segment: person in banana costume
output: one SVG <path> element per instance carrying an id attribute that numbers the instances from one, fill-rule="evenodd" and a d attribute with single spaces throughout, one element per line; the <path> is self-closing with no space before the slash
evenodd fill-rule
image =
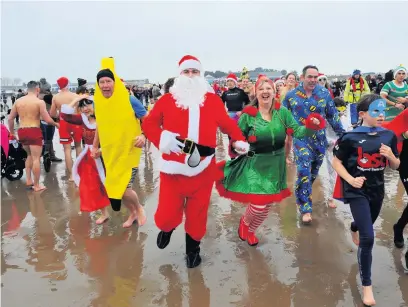
<path id="1" fill-rule="evenodd" d="M 102 61 L 102 66 L 97 75 L 97 83 L 95 89 L 94 101 L 97 126 L 92 152 L 92 157 L 98 157 L 102 154 L 106 172 L 105 186 L 113 211 L 120 211 L 122 201 L 129 211 L 129 217 L 123 225 L 125 228 L 130 227 L 136 220 L 141 227 L 146 221 L 146 216 L 136 193 L 132 188 L 133 182 L 136 176 L 137 170 L 140 160 L 142 148 L 146 140 L 141 130 L 141 122 L 146 115 L 146 111 L 140 101 L 133 96 L 130 96 L 124 84 L 114 71 L 114 58 L 104 58 Z"/>

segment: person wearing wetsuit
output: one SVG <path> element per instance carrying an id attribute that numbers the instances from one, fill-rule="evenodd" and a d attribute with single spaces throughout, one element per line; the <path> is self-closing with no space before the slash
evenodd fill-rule
<path id="1" fill-rule="evenodd" d="M 393 131 L 387 130 L 381 127 L 383 121 L 385 117 L 386 101 L 376 94 L 369 94 L 362 97 L 358 103 L 357 112 L 362 120 L 361 124 L 353 130 L 342 135 L 334 149 L 333 167 L 338 174 L 340 178 L 336 186 L 334 198 L 340 199 L 345 203 L 350 205 L 350 209 L 354 220 L 350 228 L 353 241 L 358 247 L 357 255 L 363 291 L 363 303 L 368 306 L 372 306 L 376 304 L 373 293 L 371 280 L 372 252 L 374 241 L 374 230 L 373 226 L 380 213 L 385 193 L 384 184 L 384 170 L 388 164 L 394 170 L 399 168 L 400 162 L 397 147 L 397 138 Z"/>
<path id="2" fill-rule="evenodd" d="M 234 73 L 227 76 L 227 84 L 228 90 L 222 94 L 221 98 L 225 105 L 227 109 L 228 113 L 231 118 L 239 117 L 244 107 L 249 104 L 249 98 L 247 94 L 241 89 L 237 87 L 237 78 Z"/>

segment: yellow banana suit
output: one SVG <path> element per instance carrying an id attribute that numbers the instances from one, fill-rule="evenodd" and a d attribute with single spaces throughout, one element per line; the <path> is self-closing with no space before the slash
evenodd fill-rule
<path id="1" fill-rule="evenodd" d="M 114 75 L 115 80 L 113 94 L 109 99 L 103 96 L 98 84 L 96 84 L 94 97 L 95 113 L 102 155 L 106 171 L 105 187 L 111 202 L 116 200 L 116 202 L 121 200 L 131 177 L 132 168 L 138 167 L 141 155 L 141 148 L 134 147 L 134 141 L 137 136 L 141 135 L 141 127 L 140 122 L 136 117 L 130 102 L 129 94 L 124 84 L 117 75 L 115 71 L 113 58 L 102 58 L 101 69 L 110 69 Z"/>

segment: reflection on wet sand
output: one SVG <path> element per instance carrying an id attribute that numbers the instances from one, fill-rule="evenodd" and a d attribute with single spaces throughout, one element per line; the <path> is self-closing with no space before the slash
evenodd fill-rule
<path id="1" fill-rule="evenodd" d="M 267 262 L 263 253 L 259 249 L 249 248 L 247 256 L 245 260 L 246 272 L 246 281 L 248 285 L 247 293 L 244 297 L 241 304 L 238 306 L 255 306 L 259 307 L 278 306 L 291 306 L 291 287 L 284 284 L 279 281 L 271 270 L 271 265 Z"/>
<path id="2" fill-rule="evenodd" d="M 345 236 L 344 225 L 339 223 L 332 212 L 325 213 L 333 209 L 328 208 L 322 203 L 316 203 L 314 207 L 313 216 L 314 218 L 313 227 L 303 227 L 299 233 L 297 240 L 296 259 L 296 263 L 299 268 L 296 285 L 294 289 L 293 299 L 295 306 L 301 306 L 302 303 L 306 306 L 336 306 L 344 300 L 345 289 L 347 286 L 345 282 L 348 272 L 348 263 L 353 262 L 353 257 L 348 252 L 348 243 Z"/>
<path id="3" fill-rule="evenodd" d="M 163 251 L 156 248 L 157 229 L 154 224 L 154 213 L 157 205 L 158 169 L 158 151 L 153 146 L 147 154 L 143 153 L 137 179 L 134 186 L 144 204 L 148 217 L 148 223 L 139 229 L 136 225 L 126 231 L 120 225 L 127 212 L 115 213 L 110 210 L 111 218 L 103 225 L 95 225 L 98 214 L 79 213 L 78 189 L 65 179 L 64 163 L 53 164 L 50 172 L 44 174 L 44 182 L 48 189 L 39 195 L 25 190 L 24 181 L 10 182 L 2 179 L 2 248 L 1 252 L 2 278 L 2 303 L 6 306 L 123 307 L 141 306 L 200 307 L 220 306 L 253 307 L 271 306 L 288 307 L 330 306 L 337 307 L 361 306 L 360 285 L 355 247 L 351 243 L 349 231 L 350 215 L 349 208 L 341 203 L 335 211 L 324 204 L 324 195 L 321 185 L 326 182 L 324 172 L 315 183 L 313 193 L 314 221 L 311 227 L 300 227 L 293 195 L 278 205 L 272 206 L 269 217 L 259 230 L 260 244 L 256 249 L 239 240 L 237 233 L 238 221 L 245 209 L 244 205 L 223 199 L 214 191 L 209 212 L 207 234 L 202 243 L 203 264 L 194 270 L 186 270 L 183 259 L 185 246 L 182 226 L 176 230 L 169 246 Z M 376 244 L 374 248 L 373 278 L 378 306 L 408 306 L 408 278 L 401 263 L 405 250 L 394 249 L 392 239 L 392 227 L 408 200 L 394 172 L 386 172 L 386 197 L 383 211 L 376 224 Z M 227 157 L 228 139 L 220 134 L 217 155 L 218 161 Z M 296 168 L 288 167 L 288 185 L 293 192 Z"/>

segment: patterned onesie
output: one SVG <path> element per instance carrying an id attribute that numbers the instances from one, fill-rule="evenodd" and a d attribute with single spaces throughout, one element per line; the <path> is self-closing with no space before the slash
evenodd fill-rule
<path id="1" fill-rule="evenodd" d="M 313 183 L 317 176 L 321 165 L 323 161 L 328 143 L 327 142 L 325 130 L 320 130 L 310 137 L 306 137 L 302 140 L 294 138 L 293 142 L 294 146 L 295 161 L 297 166 L 297 179 L 295 188 L 296 200 L 300 213 L 303 214 L 312 212 L 312 203 L 311 199 Z M 328 121 L 337 135 L 341 135 L 344 131 L 336 108 L 328 90 L 318 84 L 313 91 L 311 97 L 307 97 L 306 93 L 303 87 L 303 83 L 300 83 L 298 87 L 288 93 L 283 101 L 283 105 L 289 109 L 298 123 L 304 125 L 305 121 L 309 114 L 315 112 L 319 114 Z"/>

